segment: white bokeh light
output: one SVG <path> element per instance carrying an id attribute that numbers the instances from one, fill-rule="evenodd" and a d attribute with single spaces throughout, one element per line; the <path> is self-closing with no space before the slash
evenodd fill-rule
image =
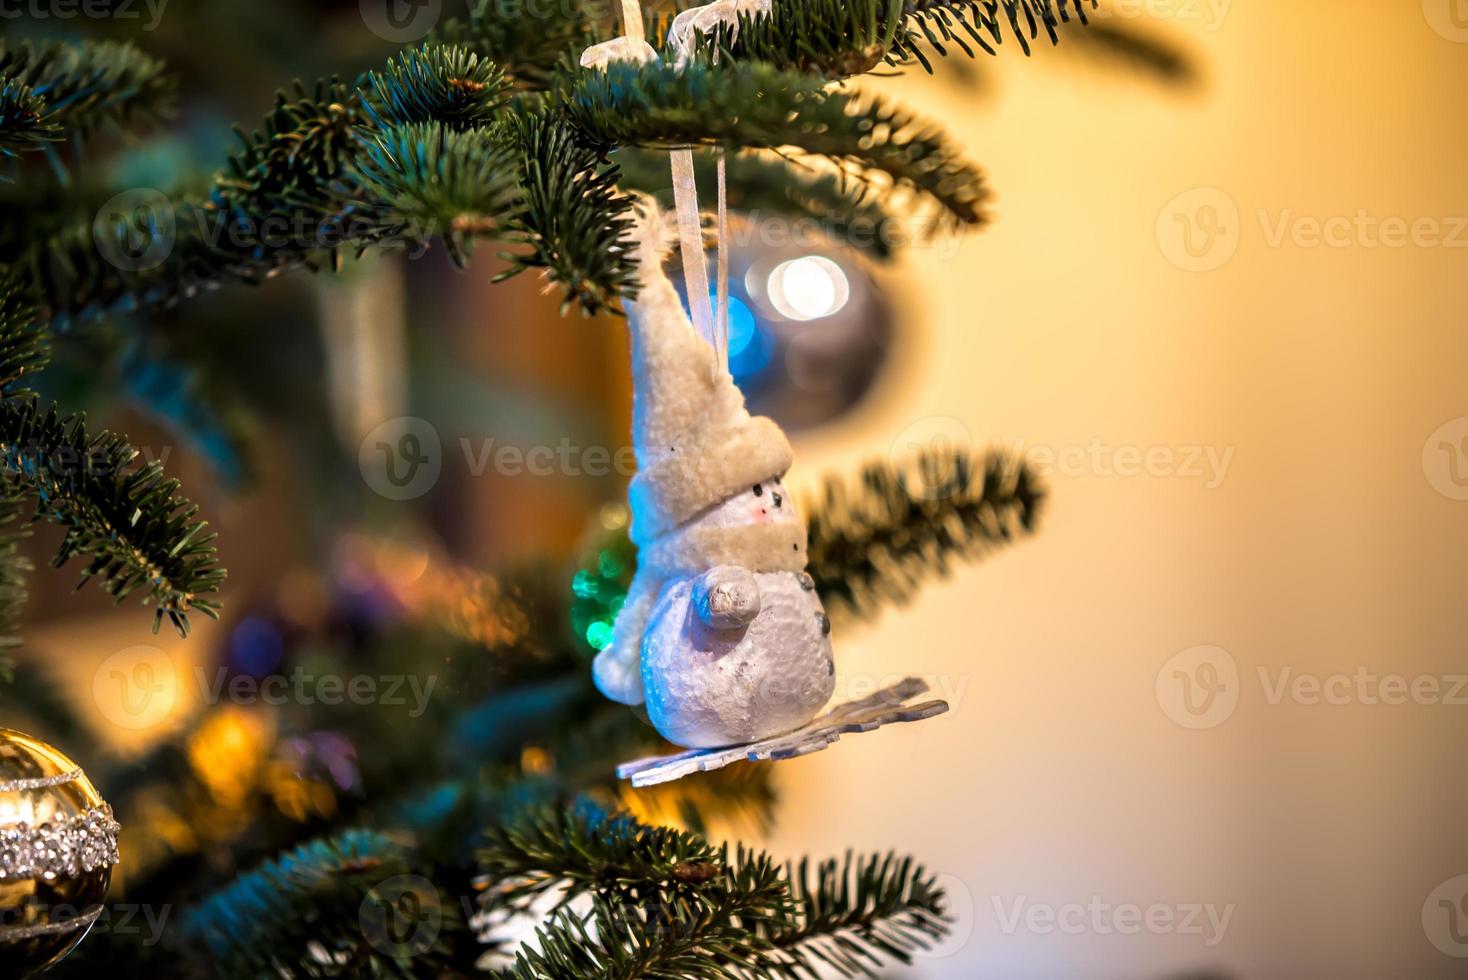
<path id="1" fill-rule="evenodd" d="M 843 269 L 834 261 L 819 255 L 809 255 L 779 263 L 772 271 L 768 280 L 768 298 L 778 313 L 792 320 L 806 321 L 834 315 L 846 305 L 850 297 L 849 282 Z"/>

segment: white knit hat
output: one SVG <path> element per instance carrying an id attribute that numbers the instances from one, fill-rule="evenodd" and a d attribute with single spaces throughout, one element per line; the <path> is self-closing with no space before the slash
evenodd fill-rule
<path id="1" fill-rule="evenodd" d="M 768 417 L 751 417 L 727 367 L 717 366 L 714 348 L 697 335 L 670 281 L 663 274 L 640 276 L 638 297 L 632 306 L 632 364 L 634 385 L 633 440 L 638 469 L 628 489 L 633 518 L 631 536 L 638 545 L 647 545 L 703 511 L 760 482 L 785 474 L 793 461 L 793 451 L 783 431 Z M 639 264 L 645 270 L 661 269 L 668 227 L 651 203 L 644 203 L 638 226 L 637 245 Z"/>
<path id="2" fill-rule="evenodd" d="M 613 640 L 594 660 L 595 683 L 609 698 L 625 704 L 642 704 L 645 694 L 640 663 L 644 633 L 664 583 L 672 577 L 698 575 L 719 564 L 735 564 L 753 571 L 800 571 L 806 566 L 807 529 L 803 520 L 739 527 L 685 525 L 701 512 L 788 470 L 794 457 L 784 433 L 769 418 L 751 417 L 726 367 L 715 368 L 715 351 L 696 333 L 662 265 L 666 248 L 675 233 L 650 199 L 641 199 L 630 242 L 638 260 L 638 298 L 628 305 L 631 324 L 634 389 L 634 448 L 639 468 L 628 489 L 633 518 L 629 534 L 639 548 L 636 574 L 614 625 Z"/>

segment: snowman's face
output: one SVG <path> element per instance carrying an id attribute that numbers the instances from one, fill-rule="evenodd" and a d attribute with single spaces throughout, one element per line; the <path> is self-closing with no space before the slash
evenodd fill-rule
<path id="1" fill-rule="evenodd" d="M 801 519 L 796 511 L 793 500 L 779 477 L 773 478 L 753 485 L 745 491 L 727 499 L 703 514 L 697 521 L 699 525 L 717 527 L 735 527 L 768 524 L 799 523 Z"/>

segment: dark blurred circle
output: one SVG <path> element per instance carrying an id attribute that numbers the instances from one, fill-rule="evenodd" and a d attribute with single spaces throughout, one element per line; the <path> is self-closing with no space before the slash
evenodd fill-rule
<path id="1" fill-rule="evenodd" d="M 788 430 L 810 430 L 839 420 L 854 409 L 870 391 L 886 365 L 894 327 L 887 300 L 861 262 L 849 250 L 834 241 L 806 236 L 799 242 L 784 241 L 787 236 L 761 235 L 758 226 L 730 235 L 729 365 L 753 412 L 770 416 Z M 668 268 L 682 291 L 681 263 L 674 259 Z"/>

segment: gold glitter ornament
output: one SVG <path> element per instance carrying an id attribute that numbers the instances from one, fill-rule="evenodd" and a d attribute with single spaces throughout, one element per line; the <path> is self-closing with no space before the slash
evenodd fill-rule
<path id="1" fill-rule="evenodd" d="M 60 751 L 34 737 L 0 728 L 0 963 L 5 977 L 31 977 L 60 961 L 78 944 L 101 915 L 114 864 L 118 864 L 117 825 L 108 806 L 78 766 Z"/>

